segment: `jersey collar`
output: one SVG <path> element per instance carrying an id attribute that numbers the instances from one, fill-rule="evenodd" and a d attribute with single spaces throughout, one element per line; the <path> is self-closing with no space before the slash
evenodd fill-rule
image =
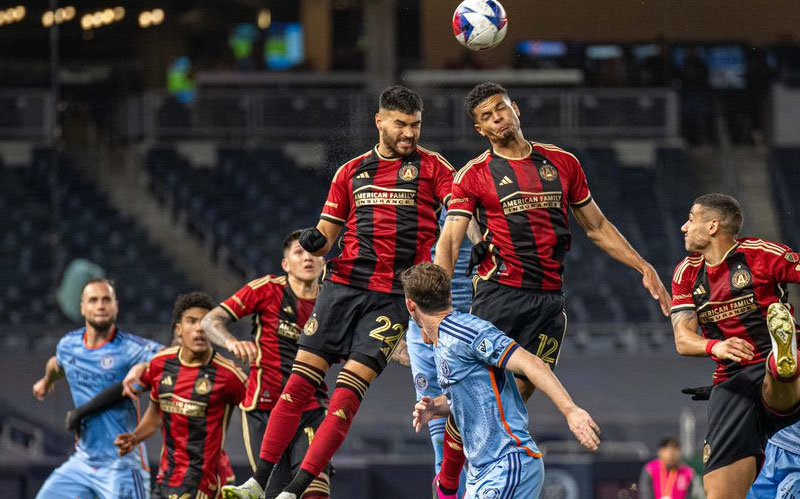
<path id="1" fill-rule="evenodd" d="M 116 334 L 117 330 L 116 325 L 113 325 L 111 331 L 105 341 L 98 345 L 91 347 L 87 344 L 86 340 L 86 336 L 87 328 L 84 328 L 84 332 L 82 336 L 82 339 L 84 347 L 90 350 L 96 350 L 104 346 L 113 340 Z"/>

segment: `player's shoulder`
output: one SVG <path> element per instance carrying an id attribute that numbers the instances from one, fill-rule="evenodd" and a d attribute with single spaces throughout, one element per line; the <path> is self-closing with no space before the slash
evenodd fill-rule
<path id="1" fill-rule="evenodd" d="M 258 290 L 268 291 L 276 288 L 283 289 L 287 284 L 286 276 L 278 276 L 269 274 L 251 281 L 246 285 L 255 291 Z"/>
<path id="2" fill-rule="evenodd" d="M 57 345 L 57 348 L 61 349 L 68 348 L 73 348 L 78 347 L 83 345 L 83 338 L 86 328 L 82 327 L 68 332 L 62 336 Z"/>
<path id="3" fill-rule="evenodd" d="M 755 237 L 739 238 L 738 243 L 737 251 L 756 256 L 762 256 L 766 257 L 773 256 L 782 256 L 788 252 L 793 251 L 789 247 L 783 244 Z"/>
<path id="4" fill-rule="evenodd" d="M 491 323 L 471 314 L 455 311 L 443 321 L 440 326 L 439 331 L 444 333 L 464 343 L 471 344 L 483 333 L 488 330 L 493 328 Z"/>
<path id="5" fill-rule="evenodd" d="M 221 355 L 217 352 L 215 352 L 212 358 L 211 362 L 219 369 L 242 382 L 246 382 L 246 377 L 242 371 L 230 360 Z"/>
<path id="6" fill-rule="evenodd" d="M 449 161 L 440 153 L 426 148 L 418 145 L 417 150 L 421 158 L 429 160 L 435 165 L 439 165 L 444 167 L 448 170 L 454 172 L 456 171 Z"/>
<path id="7" fill-rule="evenodd" d="M 704 264 L 705 261 L 703 255 L 690 254 L 681 261 L 676 267 L 673 273 L 673 281 L 679 284 L 683 282 L 684 278 L 691 279 L 693 280 L 697 273 Z"/>
<path id="8" fill-rule="evenodd" d="M 574 154 L 553 144 L 531 142 L 533 149 L 541 154 L 543 154 L 552 160 L 565 160 L 569 162 L 574 162 L 580 164 L 580 162 Z"/>
<path id="9" fill-rule="evenodd" d="M 154 355 L 151 359 L 151 366 L 155 363 L 162 363 L 169 359 L 177 356 L 180 348 L 177 344 L 163 349 Z"/>
<path id="10" fill-rule="evenodd" d="M 360 154 L 346 161 L 339 166 L 336 171 L 333 177 L 332 181 L 336 182 L 339 177 L 343 175 L 347 176 L 359 166 L 364 160 L 373 155 L 375 149 L 370 149 L 370 150 Z"/>
<path id="11" fill-rule="evenodd" d="M 466 177 L 479 174 L 488 167 L 488 165 L 492 158 L 491 150 L 487 149 L 482 153 L 468 162 L 461 168 L 457 172 L 454 182 L 461 182 Z"/>

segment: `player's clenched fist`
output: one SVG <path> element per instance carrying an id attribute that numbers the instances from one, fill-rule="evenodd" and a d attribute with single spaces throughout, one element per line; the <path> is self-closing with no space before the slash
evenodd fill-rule
<path id="1" fill-rule="evenodd" d="M 599 435 L 600 433 L 600 428 L 593 420 L 588 412 L 577 406 L 566 414 L 568 425 L 573 434 L 582 445 L 589 450 L 596 451 L 600 443 Z"/>
<path id="2" fill-rule="evenodd" d="M 240 341 L 233 339 L 226 342 L 226 348 L 238 359 L 244 363 L 249 365 L 251 363 L 258 357 L 258 348 L 253 341 Z"/>
<path id="3" fill-rule="evenodd" d="M 118 451 L 120 456 L 124 456 L 133 450 L 137 443 L 135 433 L 124 433 L 118 435 L 114 441 L 114 445 L 118 447 Z"/>
<path id="4" fill-rule="evenodd" d="M 754 346 L 750 343 L 738 337 L 733 337 L 720 341 L 713 345 L 711 352 L 712 356 L 721 359 L 731 360 L 737 362 L 744 360 L 751 360 L 754 355 Z"/>
<path id="5" fill-rule="evenodd" d="M 316 228 L 309 228 L 302 232 L 299 238 L 299 242 L 302 248 L 311 253 L 315 253 L 326 246 L 327 241 L 326 237 Z"/>

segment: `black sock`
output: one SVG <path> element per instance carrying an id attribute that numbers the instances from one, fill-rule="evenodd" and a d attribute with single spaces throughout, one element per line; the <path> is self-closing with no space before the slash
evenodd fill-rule
<path id="1" fill-rule="evenodd" d="M 308 471 L 300 469 L 288 486 L 283 490 L 286 492 L 293 493 L 299 498 L 304 493 L 315 477 Z"/>
<path id="2" fill-rule="evenodd" d="M 450 489 L 443 486 L 441 484 L 437 478 L 437 486 L 441 492 L 445 494 L 446 495 L 452 495 L 457 493 L 458 489 Z"/>
<path id="3" fill-rule="evenodd" d="M 261 488 L 265 490 L 271 473 L 276 463 L 269 462 L 260 457 L 254 477 L 261 487 Z"/>

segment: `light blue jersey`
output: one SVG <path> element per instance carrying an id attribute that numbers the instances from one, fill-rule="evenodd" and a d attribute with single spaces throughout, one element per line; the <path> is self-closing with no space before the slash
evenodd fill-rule
<path id="1" fill-rule="evenodd" d="M 494 466 L 509 454 L 521 453 L 530 458 L 540 458 L 541 454 L 528 430 L 528 414 L 516 385 L 513 374 L 505 370 L 506 363 L 519 345 L 490 323 L 470 314 L 453 312 L 444 319 L 439 326 L 438 339 L 434 352 L 439 384 L 450 401 L 451 412 L 462 435 L 465 456 L 470 464 L 469 477 L 480 477 L 485 468 Z"/>
<path id="2" fill-rule="evenodd" d="M 769 439 L 769 443 L 800 456 L 800 421 L 777 432 Z"/>
<path id="3" fill-rule="evenodd" d="M 106 388 L 123 380 L 130 368 L 136 364 L 149 361 L 163 346 L 155 342 L 118 330 L 113 333 L 109 341 L 96 348 L 88 348 L 84 342 L 85 327 L 68 333 L 59 341 L 56 352 L 58 364 L 65 372 L 75 406 L 86 403 Z M 76 455 L 91 466 L 100 467 L 114 466 L 119 467 L 142 466 L 142 458 L 146 456 L 143 445 L 138 452 L 132 452 L 121 458 L 113 441 L 118 434 L 133 432 L 137 423 L 137 412 L 133 402 L 128 401 L 84 419 L 80 438 L 77 444 Z"/>

